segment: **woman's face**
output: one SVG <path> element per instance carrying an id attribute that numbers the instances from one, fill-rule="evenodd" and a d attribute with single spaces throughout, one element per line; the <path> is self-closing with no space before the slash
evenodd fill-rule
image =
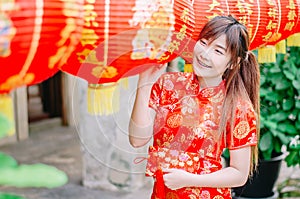
<path id="1" fill-rule="evenodd" d="M 211 42 L 205 39 L 200 39 L 196 44 L 194 48 L 193 65 L 193 69 L 195 74 L 200 77 L 207 81 L 218 84 L 222 80 L 222 76 L 225 71 L 229 66 L 228 64 L 231 59 L 231 55 L 227 48 L 226 39 L 226 35 L 224 34 Z"/>

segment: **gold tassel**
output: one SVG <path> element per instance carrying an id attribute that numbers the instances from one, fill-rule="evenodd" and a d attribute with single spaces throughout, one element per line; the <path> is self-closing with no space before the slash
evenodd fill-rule
<path id="1" fill-rule="evenodd" d="M 89 84 L 88 89 L 87 97 L 88 97 L 87 101 L 88 111 L 91 115 L 109 115 L 115 113 L 119 111 L 120 89 L 118 83 L 105 83 L 103 84 Z"/>
<path id="2" fill-rule="evenodd" d="M 261 63 L 275 63 L 276 61 L 276 50 L 275 46 L 264 46 L 266 47 L 262 47 L 258 49 L 258 62 Z"/>
<path id="3" fill-rule="evenodd" d="M 295 33 L 297 34 L 294 34 L 288 37 L 287 40 L 287 46 L 291 46 L 300 47 L 300 33 Z"/>
<path id="4" fill-rule="evenodd" d="M 129 82 L 128 77 L 123 78 L 119 79 L 118 83 L 123 87 L 121 88 L 128 89 L 129 87 Z"/>
<path id="5" fill-rule="evenodd" d="M 286 40 L 281 40 L 280 42 L 276 43 L 275 48 L 276 46 L 276 53 L 279 54 L 286 54 Z"/>
<path id="6" fill-rule="evenodd" d="M 184 72 L 193 72 L 193 69 L 192 64 L 185 64 L 184 67 Z"/>
<path id="7" fill-rule="evenodd" d="M 8 94 L 0 94 L 0 138 L 7 136 L 11 136 L 15 134 L 16 131 L 15 126 L 14 109 L 12 97 Z"/>

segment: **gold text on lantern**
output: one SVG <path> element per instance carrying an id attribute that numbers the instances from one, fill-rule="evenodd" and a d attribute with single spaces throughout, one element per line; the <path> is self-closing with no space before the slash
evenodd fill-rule
<path id="1" fill-rule="evenodd" d="M 97 44 L 97 39 L 98 41 L 99 37 L 95 32 L 94 28 L 100 27 L 99 26 L 99 25 L 96 21 L 97 14 L 94 10 L 94 8 L 95 0 L 86 0 L 87 4 L 84 7 L 84 27 L 82 33 L 81 43 L 83 47 L 90 45 L 94 48 L 95 48 Z M 86 52 L 84 53 L 80 53 L 82 54 L 86 54 Z"/>
<path id="2" fill-rule="evenodd" d="M 212 18 L 221 14 L 221 15 L 225 13 L 223 9 L 221 7 L 221 2 L 220 4 L 217 0 L 213 0 L 211 4 L 208 5 L 209 9 L 205 11 L 210 14 L 211 12 L 212 14 L 213 15 L 209 15 L 207 14 L 206 18 L 208 18 L 210 20 Z"/>
<path id="3" fill-rule="evenodd" d="M 295 25 L 295 19 L 297 16 L 296 12 L 296 8 L 294 0 L 289 0 L 289 5 L 285 7 L 289 9 L 288 16 L 287 14 L 288 21 L 285 26 L 284 30 L 292 31 Z"/>
<path id="4" fill-rule="evenodd" d="M 77 28 L 76 19 L 79 15 L 79 11 L 80 9 L 76 2 L 64 0 L 62 0 L 64 6 L 63 13 L 67 18 L 65 19 L 66 25 L 60 32 L 61 39 L 56 44 L 58 48 L 55 55 L 51 56 L 49 59 L 48 68 L 53 69 L 58 63 L 58 67 L 60 67 L 67 62 L 68 59 L 71 55 L 79 41 L 76 31 Z M 77 9 L 73 9 L 77 7 L 79 8 Z"/>
<path id="5" fill-rule="evenodd" d="M 173 40 L 168 47 L 168 52 L 169 54 L 173 54 L 175 50 L 179 50 L 179 45 L 180 47 L 181 42 L 186 36 L 186 32 L 187 28 L 186 24 L 183 24 L 180 29 L 178 33 L 174 33 L 176 34 L 176 39 L 178 40 Z M 182 21 L 186 23 L 188 20 L 189 22 L 189 18 L 187 14 L 188 14 L 188 10 L 184 9 L 182 14 L 180 18 L 184 20 Z M 168 59 L 169 59 L 170 55 L 163 53 L 163 54 L 159 59 L 160 62 L 162 62 Z"/>

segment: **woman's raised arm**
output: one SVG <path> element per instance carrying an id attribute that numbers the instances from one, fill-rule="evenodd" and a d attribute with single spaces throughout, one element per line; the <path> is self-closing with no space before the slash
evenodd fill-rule
<path id="1" fill-rule="evenodd" d="M 136 96 L 133 108 L 129 125 L 129 138 L 130 144 L 134 147 L 139 147 L 143 146 L 148 143 L 152 136 L 153 132 L 153 122 L 155 114 L 155 111 L 148 106 L 151 89 L 153 84 L 156 80 L 166 69 L 166 64 L 162 65 L 157 65 L 150 67 L 146 70 L 140 73 L 137 87 Z"/>

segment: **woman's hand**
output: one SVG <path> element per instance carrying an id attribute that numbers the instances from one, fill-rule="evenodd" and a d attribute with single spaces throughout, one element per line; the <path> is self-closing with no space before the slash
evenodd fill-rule
<path id="1" fill-rule="evenodd" d="M 192 174 L 184 170 L 173 168 L 175 169 L 163 169 L 163 173 L 165 173 L 163 176 L 165 185 L 169 188 L 169 189 L 174 190 L 189 186 L 189 180 Z"/>
<path id="2" fill-rule="evenodd" d="M 156 64 L 158 65 L 151 66 L 139 74 L 139 86 L 148 86 L 152 85 L 161 74 L 166 71 L 167 64 Z"/>

